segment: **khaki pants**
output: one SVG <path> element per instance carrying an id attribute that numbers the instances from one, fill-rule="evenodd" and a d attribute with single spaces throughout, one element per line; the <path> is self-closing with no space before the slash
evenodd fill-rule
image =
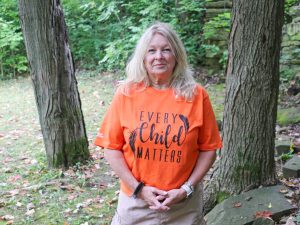
<path id="1" fill-rule="evenodd" d="M 204 225 L 206 224 L 203 218 L 203 188 L 201 183 L 195 189 L 195 191 L 192 196 L 186 199 L 181 202 L 171 206 L 169 211 L 163 212 L 159 212 L 150 209 L 147 203 L 140 199 L 134 199 L 129 197 L 121 191 L 120 191 L 118 204 L 117 209 L 112 221 L 111 225 Z"/>

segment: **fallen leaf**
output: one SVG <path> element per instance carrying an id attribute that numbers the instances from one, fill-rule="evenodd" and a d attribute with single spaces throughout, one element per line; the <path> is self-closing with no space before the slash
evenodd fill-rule
<path id="1" fill-rule="evenodd" d="M 13 189 L 15 190 L 9 191 L 9 194 L 12 196 L 18 195 L 19 194 L 19 190 L 17 189 Z"/>
<path id="2" fill-rule="evenodd" d="M 81 209 L 81 208 L 85 207 L 85 204 L 81 203 L 78 203 L 76 206 L 77 209 Z"/>
<path id="3" fill-rule="evenodd" d="M 0 208 L 4 207 L 5 205 L 6 207 L 6 202 L 4 202 L 4 201 L 0 199 Z"/>
<path id="4" fill-rule="evenodd" d="M 29 210 L 24 214 L 28 216 L 33 216 L 33 215 L 35 212 L 35 210 L 33 209 Z"/>
<path id="5" fill-rule="evenodd" d="M 32 203 L 27 204 L 27 207 L 26 207 L 28 211 L 35 208 L 34 204 Z"/>
<path id="6" fill-rule="evenodd" d="M 111 205 L 117 202 L 119 200 L 117 199 L 119 198 L 115 197 L 110 201 L 109 202 L 110 206 Z"/>
<path id="7" fill-rule="evenodd" d="M 14 182 L 22 178 L 21 175 L 14 175 L 16 176 L 12 176 L 8 178 L 9 183 L 10 182 Z"/>
<path id="8" fill-rule="evenodd" d="M 283 196 L 287 197 L 285 198 L 290 198 L 290 199 L 294 197 L 295 195 L 295 193 L 291 191 L 292 192 L 289 192 Z"/>
<path id="9" fill-rule="evenodd" d="M 266 218 L 270 218 L 272 216 L 272 212 L 267 210 L 263 210 L 265 211 L 257 211 L 255 217 L 256 218 L 263 218 L 261 217 Z"/>
<path id="10" fill-rule="evenodd" d="M 14 216 L 10 215 L 5 215 L 1 217 L 1 219 L 7 221 L 15 219 L 14 218 Z"/>
<path id="11" fill-rule="evenodd" d="M 73 200 L 79 196 L 75 194 L 74 195 L 70 195 L 68 196 L 68 200 Z"/>
<path id="12" fill-rule="evenodd" d="M 236 208 L 238 208 L 242 206 L 242 203 L 240 202 L 235 202 L 234 204 L 233 202 L 233 207 Z"/>
<path id="13" fill-rule="evenodd" d="M 284 188 L 283 188 L 278 191 L 283 194 L 289 193 L 288 192 L 288 190 Z"/>
<path id="14" fill-rule="evenodd" d="M 72 210 L 69 208 L 65 210 L 64 213 L 68 213 L 67 214 L 71 212 Z"/>
<path id="15" fill-rule="evenodd" d="M 249 196 L 245 198 L 246 201 L 250 201 L 252 198 L 252 196 Z"/>
<path id="16" fill-rule="evenodd" d="M 272 206 L 271 201 L 268 206 L 269 209 L 273 207 Z"/>

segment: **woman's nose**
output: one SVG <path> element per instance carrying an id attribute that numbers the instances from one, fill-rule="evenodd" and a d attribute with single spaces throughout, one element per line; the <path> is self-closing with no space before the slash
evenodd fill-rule
<path id="1" fill-rule="evenodd" d="M 156 51 L 155 58 L 156 59 L 161 59 L 163 56 L 162 51 Z"/>

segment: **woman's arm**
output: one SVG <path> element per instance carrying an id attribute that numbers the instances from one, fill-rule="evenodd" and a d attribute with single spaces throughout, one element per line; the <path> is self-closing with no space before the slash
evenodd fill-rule
<path id="1" fill-rule="evenodd" d="M 210 169 L 216 158 L 216 151 L 200 151 L 198 158 L 198 159 L 192 173 L 189 178 L 188 181 L 192 183 L 193 186 L 196 186 L 204 177 L 208 171 Z M 177 189 L 173 189 L 169 191 L 168 192 L 168 196 L 164 201 L 162 204 L 166 206 L 169 206 L 178 202 L 179 202 L 185 198 L 186 198 L 186 191 L 181 188 Z"/>
<path id="2" fill-rule="evenodd" d="M 212 166 L 216 158 L 216 151 L 200 151 L 196 165 L 191 175 L 188 180 L 189 181 L 191 182 L 193 186 L 197 185 L 204 177 L 209 170 Z"/>
<path id="3" fill-rule="evenodd" d="M 130 188 L 133 192 L 138 185 L 139 183 L 133 175 L 132 173 L 129 169 L 125 161 L 124 156 L 122 152 L 118 150 L 110 150 L 110 149 L 104 151 L 104 155 L 106 160 L 107 160 L 111 167 L 114 171 L 125 184 L 126 186 Z M 144 186 L 138 196 L 148 203 L 150 207 L 151 206 L 155 207 L 156 210 L 160 210 L 163 211 L 169 209 L 169 207 L 165 206 L 162 205 L 156 197 L 157 196 L 164 196 L 168 193 L 166 192 L 158 189 L 154 187 L 148 186 Z"/>

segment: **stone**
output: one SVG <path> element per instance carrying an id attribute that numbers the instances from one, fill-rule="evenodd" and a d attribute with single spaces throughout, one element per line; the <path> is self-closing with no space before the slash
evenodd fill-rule
<path id="1" fill-rule="evenodd" d="M 289 14 L 293 16 L 294 17 L 300 17 L 300 10 L 298 9 L 300 9 L 299 5 L 294 5 L 296 6 L 291 7 L 291 10 L 290 8 Z"/>
<path id="2" fill-rule="evenodd" d="M 284 178 L 290 178 L 294 177 L 295 178 L 299 178 L 300 176 L 300 156 L 298 155 L 294 155 L 291 159 L 286 162 L 282 168 Z"/>
<path id="3" fill-rule="evenodd" d="M 208 19 L 209 21 L 209 19 L 214 17 L 220 14 L 225 13 L 231 13 L 231 9 L 225 9 L 227 8 L 223 9 L 225 8 L 220 9 L 214 8 L 216 9 L 207 9 L 206 12 L 206 19 Z"/>
<path id="4" fill-rule="evenodd" d="M 286 187 L 280 185 L 265 187 L 256 189 L 243 193 L 239 195 L 230 197 L 219 204 L 211 211 L 205 216 L 208 225 L 246 225 L 253 224 L 257 212 L 266 211 L 270 211 L 272 214 L 272 220 L 279 221 L 281 217 L 286 215 L 290 215 L 291 211 L 297 209 L 289 203 L 282 193 L 278 192 Z M 240 207 L 234 207 L 239 203 Z M 248 201 L 245 199 L 249 199 L 250 196 L 252 198 Z"/>
<path id="5" fill-rule="evenodd" d="M 253 224 L 254 225 L 275 225 L 275 223 L 272 219 L 266 218 L 259 218 L 255 220 Z"/>
<path id="6" fill-rule="evenodd" d="M 232 7 L 232 2 L 230 1 L 221 1 L 217 2 L 207 2 L 206 4 L 206 8 L 219 8 L 224 9 L 222 8 L 227 8 L 231 9 Z"/>
<path id="7" fill-rule="evenodd" d="M 283 154 L 289 153 L 290 151 L 291 142 L 289 141 L 276 141 L 275 144 L 275 150 L 276 156 L 279 156 Z"/>
<path id="8" fill-rule="evenodd" d="M 300 107 L 293 107 L 289 108 L 278 108 L 277 117 L 277 121 L 280 126 L 284 126 L 288 124 L 295 124 L 300 122 Z"/>

